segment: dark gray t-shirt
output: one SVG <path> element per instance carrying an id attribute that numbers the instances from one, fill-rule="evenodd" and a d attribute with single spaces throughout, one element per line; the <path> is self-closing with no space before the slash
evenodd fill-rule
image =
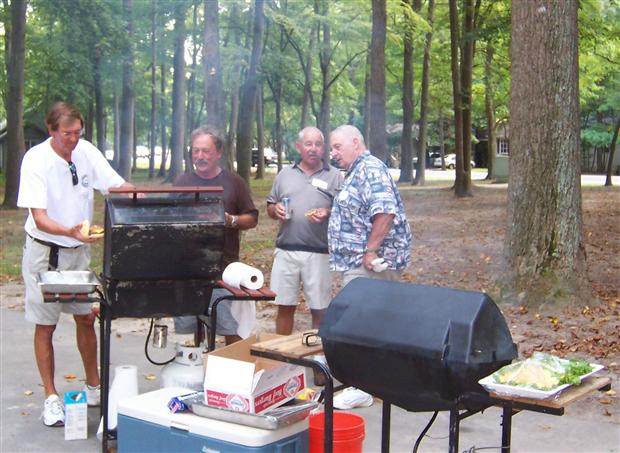
<path id="1" fill-rule="evenodd" d="M 333 199 L 343 180 L 341 172 L 334 167 L 326 164 L 323 168 L 309 176 L 296 164 L 284 168 L 275 178 L 271 192 L 267 199 L 267 204 L 274 204 L 281 201 L 282 197 L 288 197 L 292 219 L 281 222 L 275 245 L 280 249 L 295 251 L 305 251 L 321 253 L 328 253 L 327 244 L 327 232 L 328 220 L 318 224 L 310 222 L 305 214 L 312 209 L 321 208 L 331 209 Z"/>

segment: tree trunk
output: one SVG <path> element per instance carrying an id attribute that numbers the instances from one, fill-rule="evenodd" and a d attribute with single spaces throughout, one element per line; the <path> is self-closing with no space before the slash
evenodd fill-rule
<path id="1" fill-rule="evenodd" d="M 577 0 L 554 1 L 548 0 L 536 2 L 513 2 L 512 8 L 510 133 L 511 139 L 506 246 L 509 268 L 509 290 L 519 295 L 520 302 L 525 305 L 536 306 L 542 303 L 573 300 L 577 303 L 589 303 L 588 286 L 585 276 L 585 253 L 583 239 L 579 156 L 580 152 L 580 138 Z"/>
<path id="2" fill-rule="evenodd" d="M 237 131 L 237 173 L 247 182 L 249 181 L 251 162 L 252 134 L 252 124 L 254 117 L 254 108 L 258 82 L 258 76 L 257 72 L 261 60 L 264 23 L 264 0 L 255 0 L 255 10 L 253 30 L 253 40 L 251 58 L 246 80 L 243 86 L 239 114 L 239 121 Z"/>
<path id="3" fill-rule="evenodd" d="M 422 74 L 420 108 L 419 156 L 415 182 L 417 185 L 425 185 L 425 177 L 428 130 L 428 105 L 431 55 L 430 54 L 432 46 L 433 26 L 434 0 L 429 0 L 428 7 L 427 21 L 432 30 L 426 33 L 425 40 Z"/>
<path id="4" fill-rule="evenodd" d="M 367 139 L 370 150 L 376 157 L 385 162 L 387 157 L 386 144 L 385 93 L 385 52 L 386 30 L 386 0 L 372 0 L 372 33 L 370 49 L 371 57 L 370 82 L 370 133 Z"/>
<path id="5" fill-rule="evenodd" d="M 412 131 L 414 109 L 413 88 L 414 77 L 413 62 L 413 36 L 412 24 L 406 23 L 405 28 L 403 44 L 403 82 L 402 90 L 403 126 L 401 138 L 401 157 L 399 182 L 411 182 L 413 179 L 413 173 L 412 164 L 413 160 Z M 412 0 L 403 0 L 402 5 L 404 11 L 405 21 L 408 21 L 409 13 L 408 15 L 407 10 L 412 7 Z M 418 167 L 416 173 L 416 179 L 418 178 L 420 157 L 418 157 Z"/>
<path id="6" fill-rule="evenodd" d="M 366 59 L 364 79 L 364 112 L 363 131 L 363 136 L 367 138 L 370 134 L 370 76 L 371 60 L 371 56 L 370 52 L 367 52 Z"/>
<path id="7" fill-rule="evenodd" d="M 120 138 L 121 134 L 120 117 L 121 119 L 120 110 L 120 99 L 115 88 L 113 98 L 113 108 L 114 128 L 113 135 L 114 133 L 113 143 L 114 141 L 113 167 L 118 171 L 120 164 Z"/>
<path id="8" fill-rule="evenodd" d="M 161 161 L 158 173 L 158 177 L 164 177 L 166 173 L 166 166 L 168 153 L 167 149 L 168 142 L 166 128 L 166 101 L 165 103 L 166 95 L 166 78 L 165 76 L 166 72 L 165 65 L 161 63 L 160 68 L 160 112 L 159 119 L 160 123 L 161 145 Z"/>
<path id="9" fill-rule="evenodd" d="M 320 130 L 327 134 L 330 130 L 331 81 L 330 82 L 331 74 L 330 63 L 332 51 L 331 46 L 331 28 L 327 20 L 329 13 L 329 2 L 326 0 L 315 0 L 315 11 L 320 15 L 326 19 L 319 25 L 319 29 L 322 30 L 322 40 L 320 40 L 320 50 L 319 54 L 322 82 L 322 89 L 319 116 L 317 119 L 317 125 Z"/>
<path id="10" fill-rule="evenodd" d="M 233 170 L 234 166 L 236 145 L 236 133 L 238 125 L 238 117 L 240 97 L 240 90 L 242 67 L 241 62 L 238 58 L 233 65 L 231 86 L 230 89 L 230 115 L 228 129 L 228 136 L 226 144 L 225 156 L 222 160 L 222 164 L 229 170 Z M 235 28 L 239 27 L 239 17 L 237 4 L 233 3 L 231 9 L 229 24 Z M 233 39 L 236 46 L 241 47 L 240 33 L 233 33 Z M 231 34 L 230 27 L 227 36 Z M 229 41 L 226 38 L 226 43 Z"/>
<path id="11" fill-rule="evenodd" d="M 156 71 L 157 67 L 156 58 L 157 45 L 156 34 L 156 19 L 157 17 L 155 0 L 151 0 L 151 62 L 150 66 L 151 72 L 151 105 L 149 131 L 149 145 L 150 149 L 149 158 L 149 163 L 148 178 L 153 180 L 155 173 L 155 152 L 157 140 L 156 124 L 157 118 L 157 100 Z"/>
<path id="12" fill-rule="evenodd" d="M 458 12 L 456 0 L 449 0 L 450 37 L 451 51 L 451 73 L 453 92 L 454 126 L 456 165 L 457 166 L 455 186 L 455 195 L 460 196 L 462 187 L 462 166 L 461 169 L 461 181 L 459 181 L 459 165 L 460 161 L 459 156 L 463 157 L 463 115 L 462 96 L 459 59 L 459 37 Z M 445 169 L 445 163 L 442 155 L 442 169 Z"/>
<path id="13" fill-rule="evenodd" d="M 203 54 L 204 64 L 204 78 L 207 119 L 207 123 L 222 133 L 225 133 L 226 122 L 225 118 L 226 110 L 224 103 L 224 90 L 220 54 L 219 15 L 219 0 L 205 0 L 204 5 L 204 13 L 205 17 L 204 34 Z"/>
<path id="14" fill-rule="evenodd" d="M 460 197 L 472 195 L 471 174 L 471 167 L 470 163 L 472 142 L 471 138 L 472 132 L 472 97 L 471 93 L 472 87 L 472 79 L 474 48 L 474 5 L 473 0 L 463 0 L 464 5 L 462 34 L 460 74 L 460 87 L 462 126 L 462 153 L 456 152 L 456 164 L 455 195 Z"/>
<path id="15" fill-rule="evenodd" d="M 620 114 L 617 119 L 612 140 L 610 145 L 609 152 L 610 150 L 607 165 L 605 186 L 612 186 L 612 170 L 615 153 L 616 146 L 617 144 L 620 127 Z"/>
<path id="16" fill-rule="evenodd" d="M 485 108 L 487 128 L 487 169 L 488 171 L 486 180 L 494 180 L 493 169 L 493 165 L 497 151 L 496 136 L 496 122 L 493 96 L 494 98 L 494 88 L 492 80 L 492 66 L 494 51 L 493 46 L 491 42 L 487 42 L 484 71 L 485 95 Z"/>
<path id="17" fill-rule="evenodd" d="M 198 28 L 197 22 L 198 20 L 198 5 L 194 2 L 192 9 L 192 28 L 191 33 L 192 39 L 191 66 L 189 72 L 190 76 L 187 82 L 186 123 L 185 136 L 189 137 L 192 131 L 197 127 L 196 118 L 196 87 L 198 56 L 201 47 L 197 32 Z M 190 152 L 184 153 L 185 159 L 185 172 L 192 171 L 192 158 Z"/>
<path id="18" fill-rule="evenodd" d="M 257 167 L 255 179 L 264 179 L 265 173 L 264 146 L 265 148 L 264 131 L 263 104 L 263 93 L 262 84 L 258 84 L 256 96 L 256 126 L 257 148 Z"/>
<path id="19" fill-rule="evenodd" d="M 309 48 L 305 64 L 303 69 L 305 74 L 304 81 L 304 89 L 301 113 L 300 118 L 300 130 L 304 129 L 307 125 L 311 99 L 312 79 L 313 54 L 315 46 L 317 29 L 311 26 L 309 33 Z M 280 167 L 280 154 L 278 154 L 279 157 L 278 162 Z M 328 134 L 330 131 L 323 131 L 324 134 Z"/>
<path id="20" fill-rule="evenodd" d="M 11 20 L 10 33 L 10 49 L 8 69 L 7 118 L 7 164 L 6 171 L 4 207 L 12 209 L 17 208 L 17 197 L 19 189 L 19 178 L 21 162 L 25 153 L 23 113 L 24 109 L 24 76 L 25 54 L 26 16 L 27 0 L 13 0 L 10 9 Z"/>
<path id="21" fill-rule="evenodd" d="M 123 63 L 123 75 L 120 117 L 120 146 L 119 165 L 118 172 L 124 179 L 129 179 L 131 175 L 132 156 L 134 147 L 134 127 L 133 122 L 134 118 L 135 100 L 133 84 L 133 16 L 133 0 L 123 0 L 123 7 L 126 23 L 127 45 L 127 51 Z"/>
<path id="22" fill-rule="evenodd" d="M 94 86 L 95 108 L 95 119 L 97 139 L 97 147 L 105 156 L 106 144 L 105 112 L 103 90 L 101 76 L 101 52 L 99 48 L 95 48 L 94 53 Z"/>
<path id="23" fill-rule="evenodd" d="M 175 40 L 175 45 L 173 61 L 174 68 L 173 73 L 172 112 L 171 137 L 171 163 L 167 181 L 172 182 L 179 174 L 183 172 L 183 164 L 185 152 L 184 142 L 185 124 L 185 62 L 184 58 L 185 48 L 186 30 L 185 23 L 186 5 L 185 1 L 178 1 L 175 5 L 175 10 L 174 14 L 175 20 L 174 32 Z"/>

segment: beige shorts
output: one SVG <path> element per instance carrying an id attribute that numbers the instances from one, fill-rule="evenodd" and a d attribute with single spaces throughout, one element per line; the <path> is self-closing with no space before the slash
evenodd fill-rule
<path id="1" fill-rule="evenodd" d="M 403 272 L 402 270 L 387 269 L 384 271 L 378 273 L 367 269 L 363 266 L 348 270 L 343 272 L 342 275 L 343 278 L 342 287 L 346 286 L 350 282 L 354 279 L 359 277 L 363 277 L 373 279 L 379 279 L 393 281 L 400 281 L 402 276 Z"/>
<path id="2" fill-rule="evenodd" d="M 299 292 L 301 283 L 303 282 L 303 290 L 307 305 L 312 310 L 322 310 L 327 308 L 331 300 L 331 276 L 329 268 L 329 255 L 325 254 L 301 251 L 289 251 L 277 248 L 274 252 L 274 260 L 272 270 L 270 287 L 277 295 L 275 303 L 279 305 L 296 306 L 299 302 Z"/>
<path id="3" fill-rule="evenodd" d="M 33 323 L 43 325 L 57 325 L 61 312 L 82 315 L 91 313 L 91 303 L 78 303 L 74 302 L 66 303 L 44 302 L 41 291 L 37 283 L 36 276 L 38 272 L 47 271 L 49 258 L 50 248 L 33 240 L 31 237 L 27 236 L 23 251 L 22 272 L 25 288 L 25 319 Z M 90 264 L 90 247 L 85 245 L 77 248 L 59 248 L 58 265 L 58 270 L 87 270 Z"/>

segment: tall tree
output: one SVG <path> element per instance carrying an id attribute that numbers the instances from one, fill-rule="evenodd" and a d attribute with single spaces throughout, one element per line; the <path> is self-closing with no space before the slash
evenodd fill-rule
<path id="1" fill-rule="evenodd" d="M 122 90 L 122 95 L 120 101 L 120 149 L 118 170 L 120 175 L 125 179 L 129 179 L 131 175 L 132 158 L 134 149 L 134 125 L 135 103 L 134 83 L 133 78 L 134 55 L 133 48 L 133 0 L 123 0 L 123 7 L 126 24 L 126 54 L 123 61 Z"/>
<path id="2" fill-rule="evenodd" d="M 412 12 L 413 0 L 402 0 L 405 27 L 403 43 L 403 65 L 402 88 L 402 106 L 403 114 L 402 121 L 403 127 L 401 139 L 401 161 L 399 182 L 411 182 L 413 178 L 413 171 L 412 167 L 413 155 L 412 130 L 414 111 L 414 101 L 413 97 L 414 87 L 413 54 L 413 29 L 411 17 Z M 415 0 L 418 4 L 420 0 Z"/>
<path id="3" fill-rule="evenodd" d="M 579 89 L 577 10 L 578 0 L 567 0 L 560 2 L 546 0 L 535 2 L 513 2 L 512 9 L 511 69 L 512 79 L 510 109 L 511 115 L 510 124 L 511 142 L 506 245 L 510 274 L 510 287 L 523 296 L 522 304 L 531 306 L 573 296 L 581 296 L 580 292 L 586 287 L 580 178 Z M 589 299 L 577 297 L 572 300 L 585 302 Z"/>
<path id="4" fill-rule="evenodd" d="M 385 96 L 385 48 L 387 23 L 386 6 L 386 0 L 372 0 L 372 33 L 370 49 L 370 60 L 371 64 L 370 73 L 370 131 L 367 139 L 371 152 L 382 161 L 386 161 L 386 139 Z"/>
<path id="5" fill-rule="evenodd" d="M 609 149 L 609 155 L 607 164 L 606 175 L 605 186 L 612 186 L 612 172 L 614 157 L 618 140 L 619 133 L 620 129 L 620 114 L 617 118 L 612 139 Z"/>
<path id="6" fill-rule="evenodd" d="M 484 73 L 485 95 L 485 109 L 487 129 L 487 175 L 486 179 L 490 180 L 494 180 L 493 167 L 497 150 L 496 137 L 496 119 L 494 102 L 493 97 L 494 91 L 492 77 L 494 47 L 492 41 L 487 41 L 485 56 Z"/>
<path id="7" fill-rule="evenodd" d="M 174 32 L 173 81 L 172 104 L 171 141 L 171 163 L 169 173 L 167 180 L 172 181 L 183 171 L 183 163 L 185 151 L 185 60 L 185 47 L 186 31 L 185 20 L 187 8 L 187 3 L 183 0 L 175 2 L 174 11 L 174 17 L 175 21 Z"/>
<path id="8" fill-rule="evenodd" d="M 242 90 L 237 131 L 237 171 L 240 176 L 249 181 L 251 161 L 252 135 L 252 123 L 254 118 L 256 94 L 258 83 L 258 67 L 261 61 L 264 26 L 264 0 L 255 0 L 254 5 L 254 15 L 252 49 L 250 60 L 250 64 Z"/>
<path id="9" fill-rule="evenodd" d="M 23 115 L 24 109 L 24 76 L 25 54 L 26 18 L 27 0 L 13 0 L 11 4 L 11 15 L 8 74 L 7 113 L 7 163 L 5 187 L 5 196 L 3 204 L 4 208 L 16 208 L 19 185 L 19 169 L 25 152 Z"/>
<path id="10" fill-rule="evenodd" d="M 157 80 L 156 76 L 157 66 L 157 42 L 156 35 L 157 13 L 155 0 L 151 0 L 151 52 L 150 75 L 151 103 L 149 127 L 149 145 L 150 149 L 149 156 L 149 161 L 148 178 L 153 179 L 155 172 L 155 150 L 157 142 L 157 129 L 156 125 L 157 117 Z"/>
<path id="11" fill-rule="evenodd" d="M 225 119 L 226 111 L 224 103 L 224 91 L 220 53 L 219 16 L 219 0 L 204 0 L 204 42 L 203 49 L 204 71 L 204 85 L 206 103 L 207 123 L 211 125 L 223 133 L 225 132 L 226 121 Z"/>
<path id="12" fill-rule="evenodd" d="M 433 28 L 434 0 L 429 0 L 428 4 L 427 21 L 429 28 L 426 34 L 425 39 L 422 72 L 420 104 L 419 154 L 417 167 L 414 184 L 420 185 L 424 185 L 425 181 L 426 157 L 428 137 L 428 121 L 429 99 L 429 91 L 431 66 L 431 53 L 433 33 Z"/>

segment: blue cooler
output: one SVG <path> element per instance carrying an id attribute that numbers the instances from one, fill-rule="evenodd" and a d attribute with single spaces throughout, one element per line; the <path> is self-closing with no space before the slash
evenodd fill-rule
<path id="1" fill-rule="evenodd" d="M 308 419 L 276 430 L 266 430 L 212 419 L 195 415 L 191 412 L 171 413 L 166 405 L 172 397 L 192 393 L 191 389 L 170 387 L 118 401 L 117 445 L 119 453 L 168 452 L 217 452 L 306 453 L 308 449 Z"/>

